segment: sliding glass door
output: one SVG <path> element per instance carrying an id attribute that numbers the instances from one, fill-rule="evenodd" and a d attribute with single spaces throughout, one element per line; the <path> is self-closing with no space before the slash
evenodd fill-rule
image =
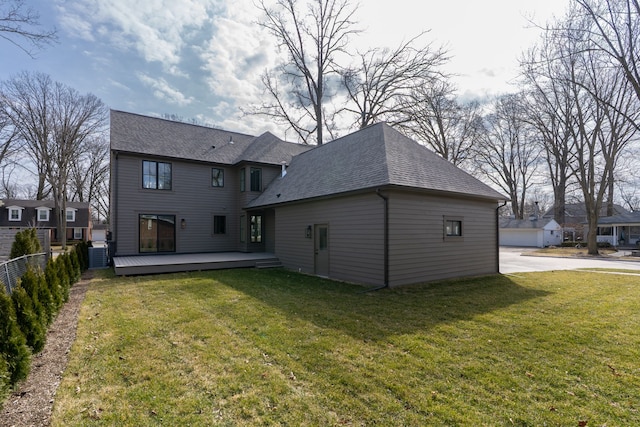
<path id="1" fill-rule="evenodd" d="M 168 252 L 175 252 L 175 216 L 167 215 L 141 214 L 139 217 L 139 253 Z"/>

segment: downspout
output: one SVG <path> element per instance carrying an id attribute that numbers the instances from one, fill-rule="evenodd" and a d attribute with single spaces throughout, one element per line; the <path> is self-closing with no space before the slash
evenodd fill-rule
<path id="1" fill-rule="evenodd" d="M 384 224 L 384 244 L 383 242 L 384 258 L 383 264 L 384 272 L 384 282 L 383 286 L 367 290 L 366 292 L 374 291 L 390 287 L 389 286 L 389 206 L 389 198 L 381 193 L 380 189 L 376 189 L 376 193 L 379 197 L 383 199 L 384 205 L 384 216 L 383 220 Z"/>
<path id="2" fill-rule="evenodd" d="M 107 241 L 108 249 L 109 263 L 113 266 L 113 258 L 117 250 L 118 232 L 119 227 L 114 220 L 118 218 L 118 190 L 119 192 L 118 180 L 119 176 L 118 171 L 118 156 L 119 152 L 114 150 L 115 165 L 114 170 L 115 177 L 110 177 L 110 179 L 113 184 L 114 188 L 111 189 L 110 201 L 109 228 L 111 228 L 112 235 L 110 245 Z M 113 206 L 110 205 L 113 201 Z"/>
<path id="3" fill-rule="evenodd" d="M 495 248 L 496 254 L 496 272 L 498 273 L 500 272 L 500 268 L 499 239 L 499 214 L 498 212 L 500 208 L 504 207 L 507 203 L 507 201 L 504 201 L 504 203 L 496 208 L 495 222 L 496 240 L 496 244 Z"/>

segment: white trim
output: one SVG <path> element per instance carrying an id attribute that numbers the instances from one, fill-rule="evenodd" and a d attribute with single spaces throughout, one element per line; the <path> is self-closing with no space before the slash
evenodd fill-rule
<path id="1" fill-rule="evenodd" d="M 72 208 L 66 208 L 65 219 L 66 217 L 66 222 L 75 222 L 76 218 L 76 213 L 78 209 Z M 71 212 L 71 218 L 70 220 L 69 215 Z"/>
<path id="2" fill-rule="evenodd" d="M 36 209 L 37 213 L 37 217 L 36 217 L 38 222 L 49 222 L 50 220 L 50 214 L 51 208 L 45 207 L 39 207 L 37 208 Z M 43 220 L 40 216 L 41 212 L 47 213 L 46 214 L 46 218 L 44 219 Z"/>
<path id="3" fill-rule="evenodd" d="M 26 208 L 22 207 L 13 205 L 14 206 L 9 206 L 6 208 L 8 211 L 8 221 L 13 222 L 20 222 L 22 219 L 22 211 Z M 12 212 L 15 212 L 13 211 L 17 211 L 17 218 L 12 218 Z"/>

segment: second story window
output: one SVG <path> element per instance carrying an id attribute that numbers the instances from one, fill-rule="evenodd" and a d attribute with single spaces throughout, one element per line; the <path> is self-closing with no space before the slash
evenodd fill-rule
<path id="1" fill-rule="evenodd" d="M 262 191 L 261 169 L 259 168 L 250 168 L 250 190 L 253 191 Z"/>
<path id="2" fill-rule="evenodd" d="M 145 160 L 143 163 L 143 188 L 152 189 L 171 190 L 172 186 L 172 180 L 171 163 L 150 161 Z"/>
<path id="3" fill-rule="evenodd" d="M 10 207 L 8 208 L 9 214 L 9 221 L 21 221 L 22 209 L 24 208 L 18 207 Z"/>
<path id="4" fill-rule="evenodd" d="M 224 170 L 219 168 L 212 168 L 212 186 L 215 187 L 223 187 L 224 185 Z"/>
<path id="5" fill-rule="evenodd" d="M 71 208 L 67 208 L 66 211 L 66 221 L 69 222 L 75 222 L 76 213 L 76 209 Z"/>
<path id="6" fill-rule="evenodd" d="M 38 221 L 43 222 L 48 222 L 49 220 L 49 215 L 50 211 L 49 208 L 38 208 L 37 211 L 37 215 Z"/>

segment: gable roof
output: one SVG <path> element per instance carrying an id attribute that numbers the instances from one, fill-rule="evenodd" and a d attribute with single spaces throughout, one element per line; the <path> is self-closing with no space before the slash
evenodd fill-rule
<path id="1" fill-rule="evenodd" d="M 586 208 L 584 203 L 571 203 L 569 204 L 565 204 L 564 211 L 565 209 L 565 215 L 568 223 L 572 219 L 576 220 L 576 222 L 581 222 L 586 221 Z M 614 203 L 613 208 L 615 215 L 622 214 L 630 212 L 622 206 Z M 554 214 L 554 210 L 552 206 L 548 211 L 543 214 L 543 218 L 553 218 Z M 607 206 L 603 205 L 600 210 L 599 216 L 604 217 L 607 213 Z"/>
<path id="2" fill-rule="evenodd" d="M 146 155 L 232 165 L 244 161 L 248 161 L 271 164 L 279 164 L 283 162 L 289 162 L 292 157 L 311 148 L 305 145 L 286 142 L 267 132 L 258 137 L 240 133 L 124 112 L 111 109 L 110 122 L 110 140 L 111 150 Z"/>
<path id="3" fill-rule="evenodd" d="M 257 198 L 249 203 L 249 207 L 264 206 L 308 199 L 391 185 L 401 187 L 437 191 L 497 200 L 506 200 L 507 198 L 478 180 L 386 124 L 379 123 L 302 153 L 293 158 L 285 176 L 278 178 Z"/>

